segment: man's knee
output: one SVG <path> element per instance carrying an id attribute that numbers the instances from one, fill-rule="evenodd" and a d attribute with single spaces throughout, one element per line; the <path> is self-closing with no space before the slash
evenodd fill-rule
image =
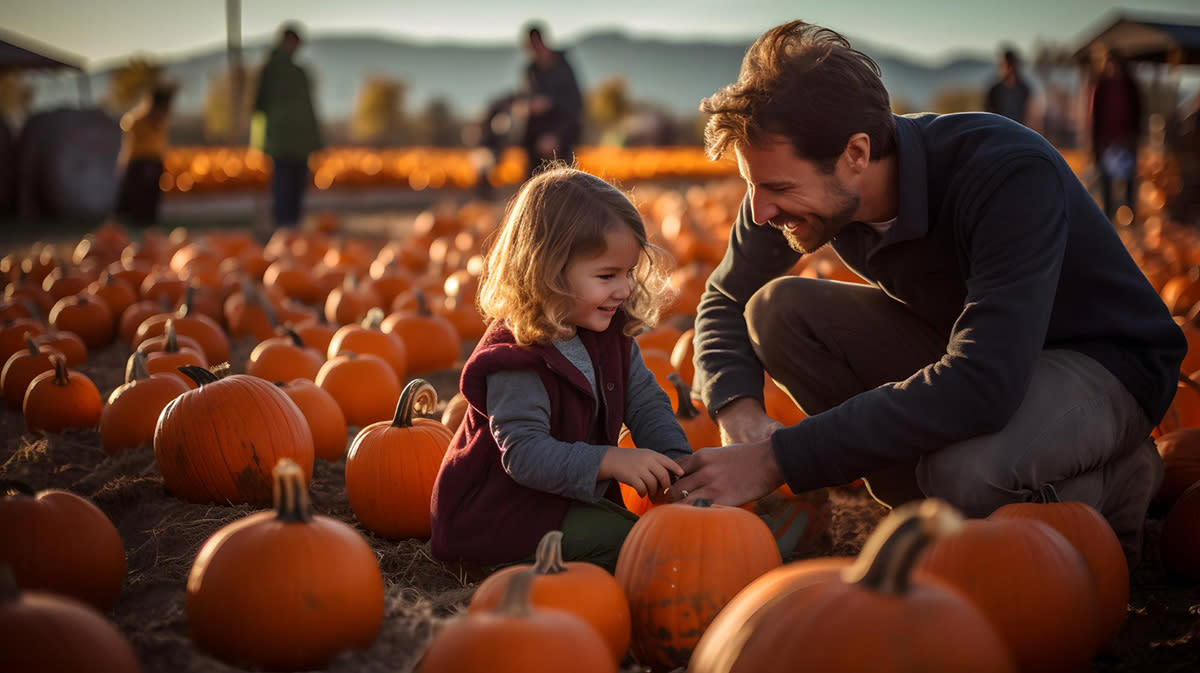
<path id="1" fill-rule="evenodd" d="M 748 302 L 745 313 L 751 344 L 760 361 L 770 370 L 776 354 L 782 354 L 796 346 L 788 336 L 802 329 L 804 315 L 821 314 L 812 303 L 820 297 L 820 285 L 826 282 L 813 279 L 796 277 L 781 277 L 768 282 L 754 294 Z"/>
<path id="2" fill-rule="evenodd" d="M 925 496 L 943 499 L 961 510 L 966 516 L 976 518 L 985 517 L 1004 504 L 1029 501 L 1033 495 L 1033 491 L 1021 485 L 1011 465 L 995 464 L 982 459 L 981 453 L 953 447 L 925 455 L 919 462 L 917 468 L 917 482 Z"/>

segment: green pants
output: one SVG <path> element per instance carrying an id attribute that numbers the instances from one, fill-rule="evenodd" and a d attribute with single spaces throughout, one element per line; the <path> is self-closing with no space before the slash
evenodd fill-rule
<path id="1" fill-rule="evenodd" d="M 593 503 L 575 501 L 570 505 L 562 525 L 563 538 L 561 543 L 563 560 L 589 562 L 600 566 L 613 573 L 623 541 L 639 517 L 620 505 L 605 499 Z M 512 565 L 534 562 L 533 555 L 525 558 L 491 567 L 489 572 Z"/>

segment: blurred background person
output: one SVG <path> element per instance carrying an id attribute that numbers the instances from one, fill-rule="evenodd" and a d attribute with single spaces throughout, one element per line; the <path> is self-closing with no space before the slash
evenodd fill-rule
<path id="1" fill-rule="evenodd" d="M 531 176 L 540 170 L 541 165 L 548 161 L 560 160 L 570 164 L 574 164 L 574 148 L 580 139 L 583 99 L 574 72 L 563 51 L 551 50 L 544 42 L 544 27 L 537 23 L 528 25 L 525 47 L 530 59 L 525 68 L 521 92 L 526 121 L 522 142 L 528 161 L 527 175 Z"/>
<path id="2" fill-rule="evenodd" d="M 1092 88 L 1088 115 L 1093 157 L 1099 177 L 1103 209 L 1112 219 L 1121 205 L 1127 205 L 1136 213 L 1136 188 L 1137 148 L 1141 127 L 1142 103 L 1137 84 L 1120 54 L 1111 49 L 1100 52 L 1099 68 Z M 1124 196 L 1118 203 L 1114 194 L 1114 184 L 1117 180 L 1125 183 Z"/>
<path id="3" fill-rule="evenodd" d="M 176 86 L 163 84 L 154 87 L 148 92 L 144 101 L 121 118 L 122 138 L 117 167 L 121 175 L 114 215 L 124 224 L 140 226 L 157 224 L 161 197 L 160 181 L 163 173 L 163 157 L 168 147 L 168 123 L 171 104 L 176 90 Z"/>
<path id="4" fill-rule="evenodd" d="M 301 219 L 304 194 L 310 181 L 308 156 L 322 147 L 321 135 L 313 104 L 309 76 L 295 61 L 295 55 L 302 43 L 298 25 L 286 23 L 281 30 L 279 39 L 260 73 L 254 105 L 255 114 L 252 144 L 273 160 L 271 184 L 273 227 L 296 226 Z"/>
<path id="5" fill-rule="evenodd" d="M 998 114 L 1023 124 L 1027 124 L 1032 96 L 1032 90 L 1019 71 L 1020 59 L 1014 48 L 1009 47 L 1003 50 L 998 65 L 999 78 L 987 91 L 985 99 L 985 111 Z"/>

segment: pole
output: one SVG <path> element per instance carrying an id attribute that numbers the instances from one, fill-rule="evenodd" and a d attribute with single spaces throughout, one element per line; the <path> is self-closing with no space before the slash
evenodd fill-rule
<path id="1" fill-rule="evenodd" d="M 244 103 L 245 73 L 242 57 L 240 11 L 240 0 L 226 0 L 227 47 L 230 75 L 230 120 L 229 141 L 234 144 L 243 135 L 244 123 Z"/>

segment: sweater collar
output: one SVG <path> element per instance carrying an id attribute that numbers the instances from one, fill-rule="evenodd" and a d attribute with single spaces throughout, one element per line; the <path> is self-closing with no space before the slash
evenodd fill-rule
<path id="1" fill-rule="evenodd" d="M 893 115 L 895 122 L 899 180 L 898 198 L 899 204 L 896 224 L 884 235 L 883 242 L 888 244 L 924 237 L 929 229 L 927 166 L 925 149 L 921 131 L 921 122 L 916 118 Z"/>

